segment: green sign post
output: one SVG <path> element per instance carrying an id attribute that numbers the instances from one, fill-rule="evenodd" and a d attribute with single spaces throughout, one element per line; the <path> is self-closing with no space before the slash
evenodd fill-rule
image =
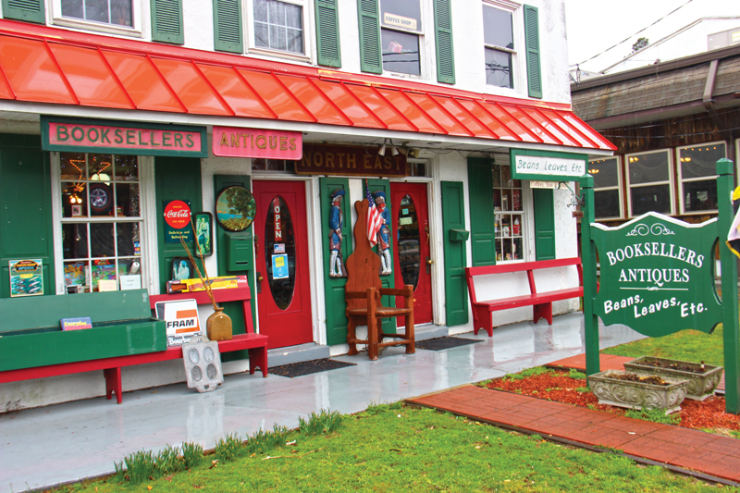
<path id="1" fill-rule="evenodd" d="M 724 324 L 724 345 L 727 412 L 738 413 L 738 357 L 740 350 L 738 327 L 737 273 L 736 258 L 729 250 L 724 240 L 731 226 L 733 214 L 730 198 L 733 186 L 732 162 L 724 159 L 717 162 L 719 209 L 719 218 L 695 225 L 656 213 L 647 213 L 613 229 L 594 222 L 593 178 L 588 175 L 580 179 L 583 189 L 584 224 L 589 226 L 582 228 L 582 249 L 584 272 L 584 308 L 586 324 L 587 374 L 599 373 L 598 317 L 605 325 L 622 324 L 650 337 L 660 337 L 686 329 L 693 329 L 709 333 L 720 323 Z M 722 299 L 715 289 L 715 248 L 719 242 L 722 270 Z M 600 270 L 599 289 L 597 293 L 595 250 L 599 252 Z"/>

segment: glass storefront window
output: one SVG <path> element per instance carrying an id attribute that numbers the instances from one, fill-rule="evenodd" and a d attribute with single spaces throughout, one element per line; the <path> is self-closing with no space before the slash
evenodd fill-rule
<path id="1" fill-rule="evenodd" d="M 671 165 L 671 150 L 666 149 L 626 155 L 629 198 L 629 215 L 633 217 L 652 211 L 670 215 L 674 214 Z"/>
<path id="2" fill-rule="evenodd" d="M 522 199 L 522 182 L 511 178 L 510 165 L 494 165 L 492 169 L 496 252 L 497 262 L 507 261 L 522 260 L 524 253 L 523 247 L 525 216 Z"/>
<path id="3" fill-rule="evenodd" d="M 95 291 L 110 289 L 130 289 L 144 287 L 141 278 L 142 253 L 140 235 L 143 228 L 143 217 L 140 198 L 139 165 L 137 157 L 105 154 L 60 153 L 60 164 L 62 253 L 65 286 L 68 292 Z"/>
<path id="4" fill-rule="evenodd" d="M 716 161 L 726 157 L 726 145 L 723 141 L 677 148 L 678 169 L 680 184 L 680 208 L 682 213 L 691 213 L 711 211 L 717 212 Z"/>

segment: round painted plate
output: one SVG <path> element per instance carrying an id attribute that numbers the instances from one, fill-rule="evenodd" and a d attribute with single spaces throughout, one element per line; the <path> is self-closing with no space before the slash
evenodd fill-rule
<path id="1" fill-rule="evenodd" d="M 238 232 L 246 230 L 252 222 L 255 216 L 256 210 L 256 202 L 251 192 L 242 186 L 230 186 L 223 190 L 218 196 L 216 203 L 217 221 L 224 229 L 234 232 Z"/>

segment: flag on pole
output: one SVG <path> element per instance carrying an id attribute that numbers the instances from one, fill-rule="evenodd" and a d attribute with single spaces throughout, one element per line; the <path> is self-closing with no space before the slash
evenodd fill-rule
<path id="1" fill-rule="evenodd" d="M 375 246 L 377 243 L 377 236 L 383 224 L 383 219 L 375 204 L 374 200 L 370 192 L 368 183 L 366 179 L 366 195 L 369 205 L 367 216 L 367 236 L 371 246 Z"/>
<path id="2" fill-rule="evenodd" d="M 732 196 L 733 208 L 735 215 L 727 239 L 727 244 L 730 250 L 740 258 L 740 231 L 737 229 L 740 228 L 740 187 L 737 187 Z"/>

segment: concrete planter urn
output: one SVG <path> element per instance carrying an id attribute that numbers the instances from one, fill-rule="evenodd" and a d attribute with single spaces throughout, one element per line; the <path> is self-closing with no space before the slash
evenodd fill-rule
<path id="1" fill-rule="evenodd" d="M 680 405 L 686 396 L 689 383 L 687 380 L 680 380 L 667 377 L 660 377 L 669 385 L 660 385 L 636 381 L 623 380 L 617 377 L 625 378 L 629 376 L 646 377 L 655 377 L 650 375 L 617 370 L 611 370 L 588 376 L 589 389 L 599 398 L 599 403 L 639 410 L 665 409 L 666 415 L 680 410 Z"/>
<path id="2" fill-rule="evenodd" d="M 705 365 L 702 371 L 701 364 L 647 356 L 643 356 L 624 364 L 626 370 L 630 371 L 656 375 L 676 379 L 689 381 L 686 398 L 702 401 L 713 395 L 721 379 L 723 368 L 719 366 Z"/>

